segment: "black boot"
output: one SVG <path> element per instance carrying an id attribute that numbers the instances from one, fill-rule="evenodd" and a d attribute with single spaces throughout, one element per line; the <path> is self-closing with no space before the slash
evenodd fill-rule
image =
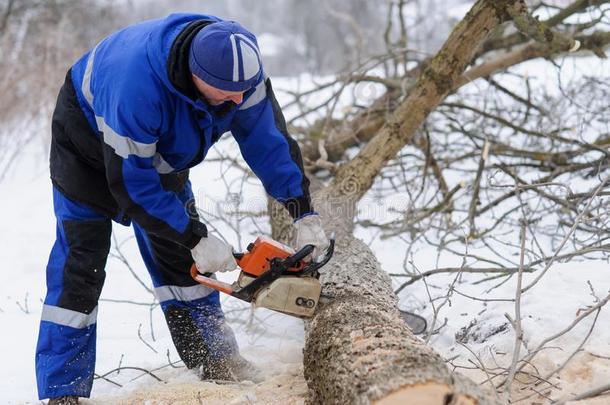
<path id="1" fill-rule="evenodd" d="M 227 359 L 221 360 L 207 361 L 199 367 L 199 375 L 202 380 L 227 381 L 232 381 L 236 382 L 243 381 L 251 381 L 257 383 L 264 380 L 261 370 L 252 363 L 241 356 L 237 354 Z"/>
<path id="2" fill-rule="evenodd" d="M 242 357 L 242 356 L 238 354 L 229 361 L 229 368 L 231 373 L 234 377 L 236 381 L 251 381 L 255 383 L 263 382 L 264 378 L 262 370 L 255 365 L 251 362 Z"/>
<path id="3" fill-rule="evenodd" d="M 48 405 L 78 405 L 79 401 L 78 397 L 74 396 L 62 396 L 64 397 L 53 398 L 48 401 Z"/>

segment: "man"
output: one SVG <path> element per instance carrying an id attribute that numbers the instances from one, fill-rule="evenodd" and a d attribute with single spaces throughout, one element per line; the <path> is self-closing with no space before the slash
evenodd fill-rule
<path id="1" fill-rule="evenodd" d="M 297 236 L 296 248 L 313 243 L 319 253 L 328 243 L 318 216 L 313 210 L 299 148 L 287 132 L 283 116 L 273 95 L 270 81 L 265 77 L 255 36 L 238 24 L 211 16 L 179 14 L 130 26 L 107 37 L 72 66 L 61 89 L 53 117 L 50 165 L 58 235 L 47 265 L 47 294 L 43 309 L 36 355 L 36 372 L 40 399 L 51 398 L 50 404 L 71 404 L 90 394 L 94 372 L 97 304 L 105 276 L 104 269 L 110 245 L 111 221 L 133 225 L 137 242 L 178 352 L 188 369 L 198 368 L 203 378 L 240 378 L 249 365 L 239 355 L 233 333 L 225 323 L 218 294 L 193 281 L 188 272 L 193 259 L 201 272 L 227 271 L 236 268 L 231 246 L 209 233 L 193 209 L 193 196 L 187 170 L 203 161 L 209 149 L 225 131 L 231 131 L 244 157 L 269 194 L 285 205 L 296 222 Z"/>

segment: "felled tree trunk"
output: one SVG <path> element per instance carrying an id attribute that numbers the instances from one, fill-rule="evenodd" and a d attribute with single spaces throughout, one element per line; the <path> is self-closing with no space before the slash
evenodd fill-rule
<path id="1" fill-rule="evenodd" d="M 486 392 L 471 381 L 450 371 L 441 356 L 414 336 L 400 316 L 389 276 L 382 269 L 368 246 L 353 237 L 353 225 L 357 203 L 370 187 L 379 172 L 411 138 L 427 116 L 446 96 L 471 60 L 478 47 L 497 24 L 508 18 L 506 7 L 524 4 L 519 1 L 477 1 L 469 13 L 457 27 L 421 77 L 409 97 L 396 111 L 391 119 L 355 158 L 340 169 L 331 185 L 315 194 L 315 206 L 322 216 L 327 230 L 336 232 L 337 246 L 334 258 L 325 268 L 321 277 L 324 299 L 314 317 L 306 326 L 306 343 L 304 353 L 304 372 L 310 392 L 310 402 L 317 404 L 392 404 L 437 405 L 456 404 L 481 405 L 501 403 L 496 397 Z"/>
<path id="2" fill-rule="evenodd" d="M 331 268 L 323 275 L 324 295 L 333 297 L 330 302 L 322 306 L 308 326 L 305 350 L 305 375 L 310 391 L 312 403 L 363 404 L 372 402 L 382 404 L 496 404 L 495 399 L 484 392 L 472 382 L 450 372 L 441 357 L 412 334 L 398 313 L 396 298 L 391 288 L 389 277 L 380 268 L 374 256 L 365 244 L 352 238 L 342 244 Z"/>
<path id="3" fill-rule="evenodd" d="M 333 204 L 318 204 L 322 215 L 326 220 L 327 228 L 336 231 L 337 243 L 334 259 L 324 268 L 320 279 L 323 285 L 323 298 L 314 318 L 306 324 L 306 342 L 304 352 L 304 373 L 310 392 L 310 404 L 383 404 L 444 405 L 448 404 L 475 405 L 500 404 L 498 400 L 471 381 L 449 370 L 441 356 L 414 336 L 401 317 L 397 308 L 397 299 L 392 289 L 389 275 L 382 270 L 372 251 L 365 243 L 351 236 L 353 220 L 349 219 L 355 206 L 353 198 L 333 199 L 326 190 L 321 193 Z"/>
<path id="4" fill-rule="evenodd" d="M 306 341 L 304 353 L 304 372 L 310 392 L 310 402 L 316 404 L 347 404 L 482 405 L 503 403 L 498 397 L 485 391 L 470 380 L 449 370 L 441 356 L 413 335 L 399 314 L 389 276 L 382 269 L 369 247 L 352 236 L 357 203 L 369 189 L 382 169 L 413 137 L 426 118 L 462 80 L 461 76 L 486 38 L 499 24 L 512 18 L 519 18 L 518 28 L 535 37 L 540 30 L 529 27 L 540 23 L 526 15 L 527 8 L 523 0 L 479 0 L 453 31 L 441 49 L 425 69 L 405 100 L 356 156 L 338 169 L 331 184 L 315 193 L 314 205 L 323 218 L 326 230 L 336 234 L 337 244 L 334 259 L 322 270 L 323 298 L 315 315 L 306 325 Z M 290 233 L 290 222 L 274 219 L 274 237 L 286 238 Z M 567 50 L 573 47 L 573 40 L 542 35 L 541 38 Z"/>

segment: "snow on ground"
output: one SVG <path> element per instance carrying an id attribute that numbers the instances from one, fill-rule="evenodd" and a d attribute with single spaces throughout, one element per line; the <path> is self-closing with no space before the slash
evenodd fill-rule
<path id="1" fill-rule="evenodd" d="M 136 367 L 149 370 L 168 384 L 160 383 L 143 371 L 127 369 L 107 375 L 112 382 L 96 379 L 90 404 L 143 403 L 147 401 L 183 403 L 302 403 L 306 392 L 301 370 L 303 337 L 302 321 L 263 310 L 251 311 L 240 303 L 230 299 L 223 301 L 227 316 L 237 335 L 243 354 L 264 370 L 269 378 L 263 383 L 222 386 L 199 382 L 194 375 L 183 368 L 174 368 L 168 363 L 178 360 L 159 307 L 151 308 L 152 296 L 131 274 L 126 265 L 116 258 L 110 258 L 107 267 L 107 278 L 99 308 L 97 375 L 103 375 L 119 367 Z M 46 156 L 34 142 L 23 150 L 11 177 L 0 182 L 0 267 L 0 358 L 11 367 L 3 367 L 0 376 L 0 404 L 38 404 L 34 372 L 34 353 L 42 301 L 45 293 L 44 270 L 55 232 Z M 610 266 L 607 262 L 591 261 L 554 265 L 541 282 L 524 297 L 522 310 L 525 339 L 530 348 L 570 324 L 578 313 L 594 302 L 586 280 L 591 282 L 600 297 L 610 291 Z M 432 337 L 431 344 L 447 358 L 455 358 L 454 363 L 466 366 L 473 357 L 465 347 L 456 344 L 456 333 L 476 321 L 477 335 L 489 337 L 483 342 L 470 341 L 465 344 L 486 364 L 498 363 L 505 365 L 510 361 L 514 338 L 504 314 L 514 314 L 514 305 L 510 302 L 480 302 L 454 293 L 450 301 L 441 311 L 437 325 L 448 322 L 439 334 Z M 597 320 L 597 327 L 580 354 L 574 358 L 573 365 L 561 373 L 563 392 L 577 392 L 605 381 L 610 377 L 610 310 L 604 309 Z M 194 191 L 199 203 L 211 209 L 225 200 L 219 164 L 207 163 L 192 171 Z M 588 331 L 592 318 L 554 342 L 535 361 L 536 366 L 548 371 L 559 364 L 576 349 Z M 381 241 L 361 228 L 357 234 L 371 244 L 385 270 L 394 273 L 403 269 L 404 245 L 394 240 Z M 461 293 L 481 298 L 513 299 L 515 289 L 515 278 L 488 292 L 494 282 L 472 285 L 467 282 L 473 277 L 465 274 L 455 287 Z M 149 281 L 130 229 L 115 224 L 114 229 L 117 240 L 137 275 L 149 286 Z M 418 282 L 401 293 L 401 305 L 431 318 L 433 312 L 423 283 Z M 422 271 L 435 267 L 436 251 L 423 248 L 414 253 L 414 262 Z M 266 201 L 259 186 L 246 186 L 248 208 L 263 209 Z M 427 279 L 433 295 L 441 294 L 453 280 L 453 276 L 438 275 Z M 400 199 L 391 196 L 382 207 L 363 201 L 360 209 L 370 208 L 374 215 L 384 215 L 392 204 L 400 204 Z M 304 76 L 297 79 L 275 80 L 276 87 L 311 86 L 311 78 Z M 460 266 L 460 257 L 441 256 L 439 266 Z M 243 237 L 246 242 L 258 232 L 251 222 L 243 226 Z M 233 245 L 238 245 L 237 235 L 226 227 L 219 229 Z M 351 93 L 365 99 L 378 89 L 369 87 Z M 232 141 L 222 142 L 221 150 L 235 150 Z M 484 380 L 484 374 L 465 370 L 479 381 Z M 528 67 L 538 73 L 543 65 L 537 62 Z M 226 281 L 236 275 L 221 275 Z M 268 229 L 268 225 L 260 223 L 262 230 Z M 534 276 L 525 275 L 526 282 Z"/>

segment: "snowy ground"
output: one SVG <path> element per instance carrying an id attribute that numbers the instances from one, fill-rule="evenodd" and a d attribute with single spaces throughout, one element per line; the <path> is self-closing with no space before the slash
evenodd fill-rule
<path id="1" fill-rule="evenodd" d="M 108 275 L 99 308 L 97 375 L 103 375 L 119 367 L 136 367 L 149 370 L 168 384 L 159 383 L 151 376 L 136 370 L 125 370 L 107 375 L 112 382 L 96 379 L 90 404 L 145 403 L 149 400 L 182 403 L 302 403 L 305 393 L 301 367 L 303 338 L 302 323 L 295 319 L 263 310 L 251 312 L 238 302 L 227 300 L 224 305 L 244 355 L 266 371 L 268 378 L 262 385 L 220 386 L 202 383 L 183 368 L 173 368 L 168 363 L 178 360 L 158 306 L 151 310 L 152 296 L 133 276 L 121 260 L 110 258 L 106 270 Z M 9 367 L 3 367 L 0 373 L 0 404 L 37 403 L 34 369 L 34 353 L 39 319 L 45 291 L 44 270 L 55 232 L 46 154 L 39 144 L 33 143 L 24 150 L 11 175 L 0 182 L 0 267 L 0 356 Z M 456 365 L 470 366 L 468 359 L 478 362 L 469 349 L 488 367 L 496 362 L 505 366 L 512 357 L 514 334 L 508 324 L 504 313 L 514 314 L 513 302 L 481 302 L 454 293 L 449 303 L 442 308 L 436 327 L 446 321 L 446 326 L 430 340 L 433 346 Z M 586 281 L 590 281 L 598 296 L 604 297 L 610 289 L 610 264 L 600 261 L 554 265 L 540 283 L 524 297 L 522 310 L 525 341 L 530 348 L 569 325 L 578 314 L 595 300 Z M 596 328 L 580 353 L 557 381 L 561 390 L 553 393 L 552 398 L 568 392 L 578 392 L 610 380 L 610 311 L 605 307 L 599 316 Z M 550 344 L 533 363 L 542 370 L 550 371 L 577 349 L 591 325 L 592 317 Z M 205 164 L 193 171 L 191 176 L 197 199 L 213 206 L 215 200 L 223 200 L 224 183 L 219 176 L 219 164 Z M 375 239 L 366 231 L 359 229 L 359 236 L 369 242 L 387 272 L 401 272 L 404 246 L 399 242 Z M 467 283 L 471 276 L 465 275 L 456 285 L 457 290 L 466 295 L 487 299 L 513 299 L 516 279 L 490 291 L 493 283 L 474 285 Z M 139 277 L 149 283 L 129 228 L 114 225 L 114 232 L 123 252 Z M 431 318 L 433 312 L 423 283 L 416 283 L 401 294 L 401 305 Z M 476 320 L 481 326 L 477 336 L 488 336 L 483 342 L 469 341 L 466 347 L 456 344 L 455 334 Z M 434 268 L 436 254 L 433 250 L 419 249 L 413 260 L 422 271 Z M 433 295 L 442 294 L 455 276 L 439 275 L 427 280 Z M 265 207 L 265 200 L 259 187 L 251 186 L 246 189 L 254 208 Z M 267 224 L 248 223 L 243 228 L 246 242 L 255 231 L 255 224 L 266 230 Z M 443 256 L 439 264 L 443 266 L 460 266 L 460 257 Z M 232 244 L 239 244 L 236 235 L 227 229 L 220 229 Z M 481 372 L 464 370 L 480 382 L 486 378 Z M 221 147 L 232 150 L 232 141 L 227 141 Z M 590 404 L 609 403 L 596 400 Z M 526 275 L 526 282 L 534 276 Z M 113 301 L 131 301 L 137 304 Z"/>

